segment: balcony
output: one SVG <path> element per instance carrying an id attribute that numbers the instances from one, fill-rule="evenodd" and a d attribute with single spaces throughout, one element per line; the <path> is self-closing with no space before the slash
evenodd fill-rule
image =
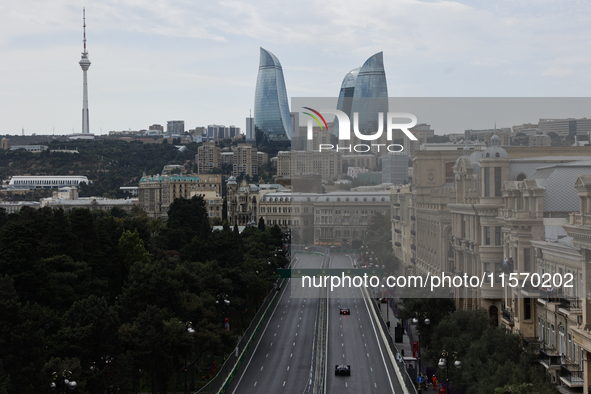
<path id="1" fill-rule="evenodd" d="M 591 215 L 587 214 L 583 214 L 576 212 L 578 213 L 571 213 L 570 216 L 570 223 L 571 225 L 580 226 L 587 226 L 591 225 Z"/>
<path id="2" fill-rule="evenodd" d="M 523 345 L 524 349 L 529 350 L 535 353 L 539 353 L 542 347 L 543 343 L 543 342 L 536 337 L 523 337 L 522 342 L 523 340 Z"/>
<path id="3" fill-rule="evenodd" d="M 514 324 L 514 318 L 512 310 L 504 309 L 502 311 L 502 319 L 506 321 L 509 324 L 507 325 L 513 326 Z"/>
<path id="4" fill-rule="evenodd" d="M 396 242 L 393 244 L 397 247 L 401 247 L 401 243 L 400 242 Z"/>
<path id="5" fill-rule="evenodd" d="M 414 236 L 416 235 L 416 231 L 415 230 L 411 230 L 410 233 L 413 237 Z"/>
<path id="6" fill-rule="evenodd" d="M 540 363 L 547 369 L 561 369 L 561 356 L 555 353 L 554 348 L 549 346 L 545 346 L 544 350 L 540 350 Z"/>
<path id="7" fill-rule="evenodd" d="M 401 217 L 397 215 L 392 218 L 395 220 L 400 221 L 401 219 Z"/>
<path id="8" fill-rule="evenodd" d="M 538 286 L 536 287 L 532 286 L 531 282 L 528 280 L 525 286 L 521 287 L 521 293 L 527 297 L 532 297 L 536 298 L 540 297 L 544 294 L 543 293 L 542 289 Z"/>
<path id="9" fill-rule="evenodd" d="M 549 291 L 547 291 L 541 290 L 539 295 L 538 300 L 544 304 L 549 303 L 560 303 L 562 298 L 563 298 L 561 289 L 560 291 L 555 290 Z"/>
<path id="10" fill-rule="evenodd" d="M 561 374 L 560 379 L 564 384 L 570 387 L 583 387 L 584 381 L 583 377 L 583 373 L 580 369 L 580 366 L 577 364 L 564 364 L 560 366 Z"/>
<path id="11" fill-rule="evenodd" d="M 394 231 L 396 232 L 394 233 L 401 234 L 401 230 L 399 229 L 395 229 Z"/>
<path id="12" fill-rule="evenodd" d="M 415 216 L 411 216 L 411 221 L 415 221 L 416 220 Z"/>
<path id="13" fill-rule="evenodd" d="M 411 244 L 411 248 L 412 250 L 416 250 L 416 246 L 413 244 Z"/>
<path id="14" fill-rule="evenodd" d="M 571 313 L 582 313 L 581 299 L 576 297 L 569 297 L 563 296 L 565 297 L 559 298 L 559 302 L 560 302 L 559 308 Z"/>

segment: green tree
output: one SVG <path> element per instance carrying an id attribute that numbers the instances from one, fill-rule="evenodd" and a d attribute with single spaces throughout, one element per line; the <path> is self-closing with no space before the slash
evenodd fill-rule
<path id="1" fill-rule="evenodd" d="M 195 196 L 190 199 L 179 198 L 174 200 L 170 205 L 167 224 L 167 236 L 170 249 L 179 250 L 196 236 L 207 237 L 211 230 L 203 196 Z"/>
<path id="2" fill-rule="evenodd" d="M 126 230 L 121 236 L 118 247 L 119 255 L 123 265 L 127 270 L 134 264 L 137 262 L 144 264 L 150 263 L 150 258 L 149 254 L 145 248 L 143 241 L 140 238 L 136 229 L 132 232 Z"/>

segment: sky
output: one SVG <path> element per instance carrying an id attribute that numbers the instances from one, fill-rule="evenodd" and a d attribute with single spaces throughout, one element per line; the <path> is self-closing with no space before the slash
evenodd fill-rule
<path id="1" fill-rule="evenodd" d="M 240 1 L 80 0 L 20 0 L 0 2 L 0 134 L 51 134 L 61 135 L 81 132 L 82 72 L 78 63 L 82 52 L 82 8 L 86 6 L 87 44 L 91 64 L 88 74 L 90 132 L 103 135 L 112 130 L 139 130 L 171 120 L 184 120 L 186 129 L 212 124 L 235 125 L 245 129 L 245 119 L 253 108 L 260 46 L 278 56 L 283 68 L 288 97 L 337 97 L 344 76 L 374 54 L 383 50 L 390 97 L 587 97 L 591 91 L 591 2 L 558 0 L 442 1 L 397 0 L 359 1 L 341 0 L 284 2 L 264 0 Z"/>

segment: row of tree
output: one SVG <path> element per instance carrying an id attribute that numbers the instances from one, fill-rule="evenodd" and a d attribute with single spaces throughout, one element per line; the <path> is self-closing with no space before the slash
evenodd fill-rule
<path id="1" fill-rule="evenodd" d="M 223 230 L 211 231 L 203 199 L 195 196 L 192 200 L 178 199 L 171 204 L 168 222 L 149 218 L 137 208 L 129 214 L 117 209 L 108 212 L 80 210 L 69 212 L 47 208 L 35 210 L 25 208 L 19 213 L 7 215 L 0 211 L 0 393 L 44 393 L 48 391 L 53 372 L 72 371 L 79 393 L 131 392 L 148 391 L 163 394 L 173 390 L 186 361 L 199 374 L 190 377 L 190 386 L 198 386 L 204 373 L 214 361 L 220 362 L 234 347 L 238 337 L 247 326 L 259 303 L 272 287 L 274 268 L 286 264 L 282 249 L 282 233 L 278 227 L 248 228 L 241 233 L 225 224 Z M 230 318 L 231 330 L 225 331 L 225 318 Z M 189 325 L 195 332 L 188 336 Z"/>
<path id="2" fill-rule="evenodd" d="M 436 368 L 445 351 L 450 359 L 449 380 L 452 391 L 469 394 L 483 394 L 528 393 L 553 394 L 557 393 L 556 386 L 550 382 L 548 376 L 539 362 L 539 355 L 534 349 L 524 348 L 521 335 L 508 333 L 501 329 L 493 326 L 491 318 L 484 310 L 455 310 L 455 301 L 449 298 L 407 298 L 403 299 L 399 317 L 405 320 L 417 317 L 423 320 L 428 317 L 431 321 L 429 325 L 421 324 L 420 329 L 421 356 L 428 364 Z M 440 382 L 445 382 L 447 371 L 439 369 L 437 375 Z M 461 369 L 452 367 L 455 360 L 461 361 Z"/>

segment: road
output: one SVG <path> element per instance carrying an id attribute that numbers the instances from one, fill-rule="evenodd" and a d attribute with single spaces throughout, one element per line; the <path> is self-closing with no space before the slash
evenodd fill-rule
<path id="1" fill-rule="evenodd" d="M 237 394 L 248 393 L 303 393 L 309 378 L 310 373 L 316 314 L 320 289 L 314 288 L 301 288 L 301 279 L 291 279 L 282 291 L 278 302 L 272 310 L 272 314 L 268 320 L 263 326 L 253 344 L 254 350 L 247 355 L 232 382 L 227 393 Z M 322 256 L 299 254 L 294 268 L 320 268 Z M 292 285 L 294 291 L 292 295 Z"/>
<path id="2" fill-rule="evenodd" d="M 371 305 L 361 295 L 361 290 L 357 288 L 340 287 L 329 293 L 328 326 L 327 393 L 399 393 L 403 392 L 378 331 L 378 325 L 371 319 L 370 312 Z M 352 262 L 349 256 L 341 254 L 332 254 L 330 268 L 352 268 Z M 351 365 L 351 376 L 335 376 L 334 369 L 337 364 Z M 340 307 L 351 309 L 351 315 L 340 315 Z"/>

